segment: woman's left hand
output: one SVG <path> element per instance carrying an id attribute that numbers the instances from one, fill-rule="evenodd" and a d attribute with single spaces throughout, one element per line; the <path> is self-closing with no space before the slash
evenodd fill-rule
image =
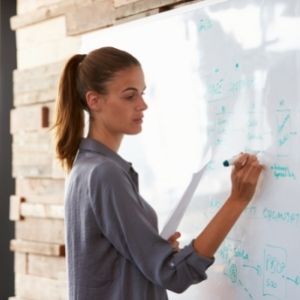
<path id="1" fill-rule="evenodd" d="M 176 240 L 181 236 L 180 232 L 176 232 L 171 236 L 169 237 L 168 241 L 171 245 L 172 247 L 175 251 L 179 251 L 180 250 L 179 246 L 179 242 Z"/>

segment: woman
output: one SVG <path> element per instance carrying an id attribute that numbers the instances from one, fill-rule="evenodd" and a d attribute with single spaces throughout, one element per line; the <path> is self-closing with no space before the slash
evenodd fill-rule
<path id="1" fill-rule="evenodd" d="M 140 196 L 138 188 L 138 177 L 131 165 L 117 154 L 124 134 L 136 134 L 141 131 L 144 111 L 148 108 L 142 96 L 145 89 L 144 75 L 139 61 L 128 53 L 111 47 L 105 47 L 93 51 L 87 55 L 74 55 L 66 64 L 60 83 L 56 119 L 56 148 L 59 159 L 70 172 L 66 193 L 66 237 L 70 300 L 162 300 L 167 299 L 166 289 L 181 293 L 191 285 L 206 279 L 206 270 L 213 262 L 215 252 L 246 206 L 253 195 L 262 167 L 254 156 L 243 154 L 236 161 L 232 176 L 232 192 L 224 205 L 205 229 L 192 243 L 179 251 L 176 232 L 167 242 L 158 235 L 156 214 L 146 201 Z M 83 138 L 84 116 L 83 110 L 88 111 L 90 118 L 90 125 L 87 138 Z"/>

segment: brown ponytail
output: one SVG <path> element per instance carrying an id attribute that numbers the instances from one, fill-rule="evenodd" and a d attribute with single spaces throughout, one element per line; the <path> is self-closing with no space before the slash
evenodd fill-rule
<path id="1" fill-rule="evenodd" d="M 113 47 L 104 47 L 95 50 L 86 55 L 77 54 L 70 58 L 65 67 L 60 80 L 58 96 L 56 107 L 56 117 L 54 126 L 56 141 L 56 151 L 59 159 L 64 167 L 69 171 L 72 167 L 84 130 L 84 110 L 89 111 L 86 101 L 85 96 L 88 91 L 92 90 L 102 94 L 106 94 L 107 90 L 106 86 L 109 81 L 113 79 L 117 72 L 133 66 L 140 66 L 139 61 L 133 56 L 127 52 Z"/>
<path id="2" fill-rule="evenodd" d="M 78 67 L 81 61 L 84 59 L 85 55 L 77 54 L 70 58 L 65 67 L 60 80 L 58 94 L 56 105 L 55 133 L 56 143 L 56 153 L 63 166 L 69 171 L 73 164 L 79 145 L 80 141 L 83 136 L 84 124 L 84 113 L 83 108 L 80 104 L 82 100 L 77 88 L 77 79 Z"/>

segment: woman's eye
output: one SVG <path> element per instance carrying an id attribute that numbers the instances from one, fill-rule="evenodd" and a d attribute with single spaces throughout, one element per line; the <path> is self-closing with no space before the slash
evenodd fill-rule
<path id="1" fill-rule="evenodd" d="M 126 98 L 124 99 L 131 100 L 133 99 L 135 95 L 133 94 L 132 95 L 128 95 L 124 97 Z"/>
<path id="2" fill-rule="evenodd" d="M 136 97 L 137 93 L 133 92 L 132 93 L 124 94 L 124 98 L 127 100 L 132 100 Z"/>
<path id="3" fill-rule="evenodd" d="M 140 96 L 142 97 L 144 96 L 144 92 L 143 91 L 140 95 L 138 92 L 134 92 L 129 94 L 124 94 L 124 99 L 129 100 L 133 100 Z"/>

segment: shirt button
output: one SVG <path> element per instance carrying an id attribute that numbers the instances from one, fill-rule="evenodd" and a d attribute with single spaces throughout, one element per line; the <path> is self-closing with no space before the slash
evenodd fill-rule
<path id="1" fill-rule="evenodd" d="M 173 262 L 172 262 L 168 265 L 170 265 L 170 267 L 174 268 L 175 267 L 175 263 Z"/>

